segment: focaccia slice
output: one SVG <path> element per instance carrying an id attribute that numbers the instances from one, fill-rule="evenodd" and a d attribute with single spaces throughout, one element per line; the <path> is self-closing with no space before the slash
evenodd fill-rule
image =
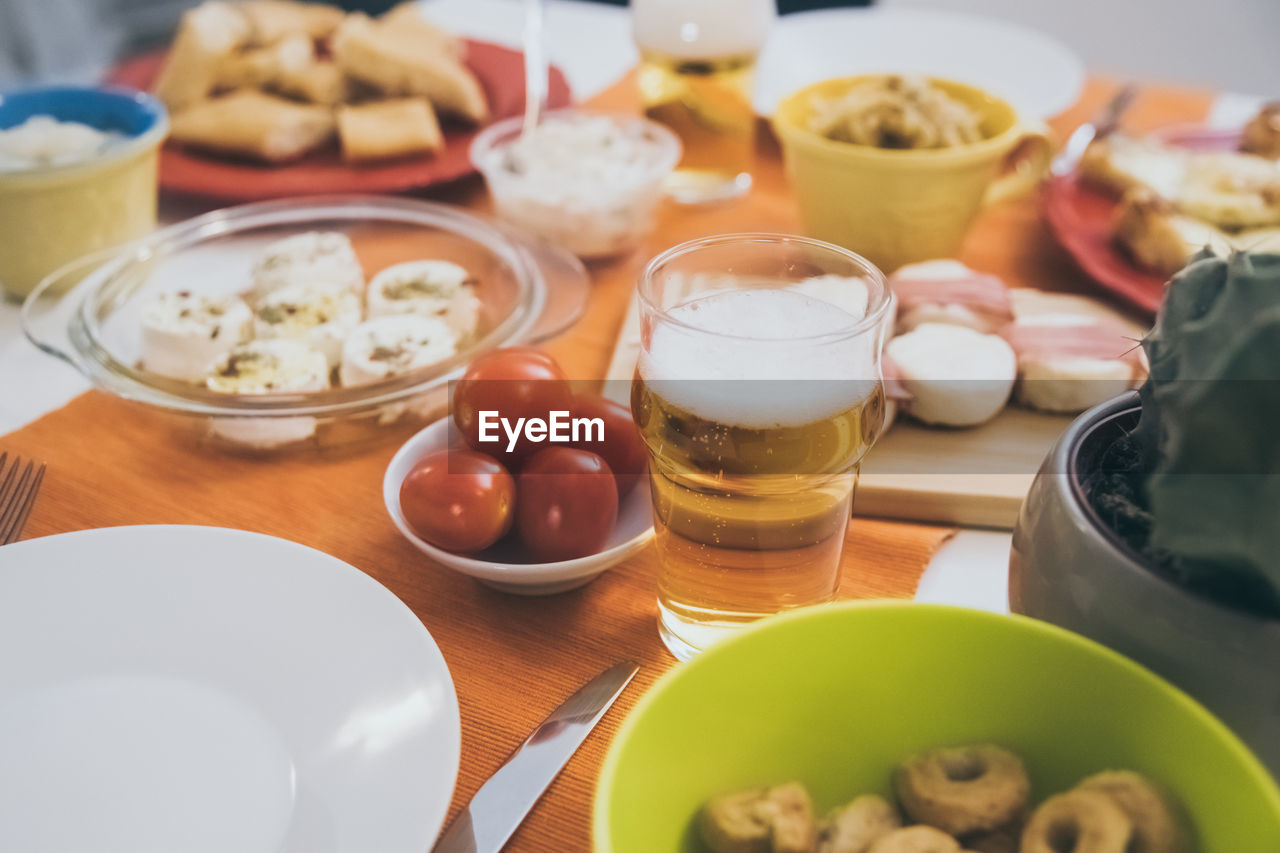
<path id="1" fill-rule="evenodd" d="M 386 96 L 424 96 L 438 109 L 476 123 L 487 120 L 489 111 L 483 90 L 474 75 L 454 57 L 430 52 L 410 33 L 382 27 L 363 14 L 348 15 L 335 34 L 332 49 L 339 66 L 348 74 L 375 87 Z"/>
<path id="2" fill-rule="evenodd" d="M 329 37 L 342 21 L 346 14 L 339 8 L 325 4 L 296 2 L 292 0 L 251 0 L 238 6 L 250 26 L 252 43 L 259 45 L 268 45 L 288 36 L 301 33 L 313 39 L 321 39 Z"/>
<path id="3" fill-rule="evenodd" d="M 1280 159 L 1280 101 L 1273 101 L 1263 106 L 1259 112 L 1245 125 L 1240 146 L 1242 151 L 1273 159 Z"/>
<path id="4" fill-rule="evenodd" d="M 303 69 L 316 62 L 313 41 L 306 34 L 296 33 L 268 46 L 239 51 L 225 57 L 219 65 L 216 87 L 219 91 L 231 91 L 247 88 L 268 88 L 288 74 Z"/>
<path id="5" fill-rule="evenodd" d="M 244 90 L 201 103 L 173 117 L 170 136 L 176 142 L 220 153 L 237 155 L 274 164 L 294 160 L 325 143 L 333 136 L 335 124 L 332 110 L 326 107 L 300 104 L 253 90 Z"/>
<path id="6" fill-rule="evenodd" d="M 390 29 L 418 40 L 424 50 L 440 53 L 460 60 L 465 52 L 465 45 L 459 37 L 427 19 L 422 15 L 420 5 L 414 0 L 405 0 L 377 18 L 377 23 L 380 27 Z"/>
<path id="7" fill-rule="evenodd" d="M 1174 199 L 1183 183 L 1187 168 L 1188 152 L 1170 147 L 1155 141 L 1134 138 L 1118 132 L 1096 139 L 1088 145 L 1078 165 L 1078 173 L 1083 182 L 1118 198 L 1130 189 L 1145 188 L 1164 198 Z"/>
<path id="8" fill-rule="evenodd" d="M 207 2 L 183 14 L 172 47 L 153 88 L 156 95 L 173 114 L 209 97 L 217 85 L 223 62 L 236 51 L 249 43 L 251 29 L 247 20 L 236 6 L 221 2 Z"/>
<path id="9" fill-rule="evenodd" d="M 1140 267 L 1164 277 L 1169 276 L 1181 269 L 1196 252 L 1207 246 L 1220 255 L 1229 254 L 1231 244 L 1226 235 L 1211 224 L 1180 214 L 1171 202 L 1157 196 L 1148 189 L 1138 188 L 1124 194 L 1116 219 L 1115 242 Z"/>
<path id="10" fill-rule="evenodd" d="M 1280 162 L 1250 154 L 1225 152 L 1196 154 L 1190 159 L 1186 178 L 1174 200 L 1180 211 L 1227 229 L 1236 229 L 1280 226 Z"/>
<path id="11" fill-rule="evenodd" d="M 438 122 L 430 104 L 424 97 L 392 100 L 342 107 L 338 110 L 337 121 L 344 159 L 350 162 L 367 162 L 430 153 L 439 150 L 443 145 L 443 139 Z"/>
<path id="12" fill-rule="evenodd" d="M 350 101 L 354 93 L 351 79 L 332 61 L 318 60 L 300 68 L 286 70 L 269 87 L 284 95 L 319 105 L 337 106 Z"/>

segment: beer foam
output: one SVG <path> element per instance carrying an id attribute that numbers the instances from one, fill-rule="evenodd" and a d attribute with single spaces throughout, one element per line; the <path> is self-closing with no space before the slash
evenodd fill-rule
<path id="1" fill-rule="evenodd" d="M 708 60 L 756 53 L 763 45 L 776 13 L 773 0 L 651 0 L 631 0 L 633 35 L 641 49 L 655 51 L 677 59 Z"/>
<path id="2" fill-rule="evenodd" d="M 679 306 L 667 312 L 672 321 L 657 320 L 637 367 L 646 384 L 671 405 L 712 421 L 750 428 L 800 426 L 841 413 L 870 396 L 880 378 L 874 355 L 880 337 L 873 329 L 855 336 L 839 337 L 859 320 L 829 303 L 794 290 L 769 288 L 718 292 Z M 820 335 L 838 335 L 833 339 L 812 340 Z"/>

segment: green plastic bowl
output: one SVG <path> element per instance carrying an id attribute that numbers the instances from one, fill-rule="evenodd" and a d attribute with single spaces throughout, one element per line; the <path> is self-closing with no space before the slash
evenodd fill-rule
<path id="1" fill-rule="evenodd" d="M 950 607 L 907 603 L 853 603 L 810 608 L 767 620 L 669 672 L 636 706 L 611 744 L 596 791 L 592 829 L 596 853 L 656 853 L 703 850 L 692 824 L 698 808 L 711 795 L 739 788 L 798 780 L 806 785 L 820 814 L 865 792 L 889 793 L 890 768 L 911 752 L 930 747 L 990 740 L 1022 754 L 1031 776 L 1034 803 L 1070 787 L 1085 775 L 1106 769 L 1133 769 L 1165 784 L 1183 800 L 1199 833 L 1201 853 L 1275 853 L 1280 850 L 1280 791 L 1265 769 L 1227 728 L 1188 696 L 1128 659 L 1070 632 L 1032 619 Z"/>

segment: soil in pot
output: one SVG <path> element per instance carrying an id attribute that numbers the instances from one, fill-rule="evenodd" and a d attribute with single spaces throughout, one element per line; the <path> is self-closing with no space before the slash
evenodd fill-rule
<path id="1" fill-rule="evenodd" d="M 1267 618 L 1280 619 L 1280 601 L 1265 582 L 1226 566 L 1215 567 L 1215 571 L 1191 571 L 1175 557 L 1152 546 L 1150 542 L 1152 516 L 1144 487 L 1148 471 L 1137 442 L 1131 434 L 1139 419 L 1140 409 L 1134 408 L 1101 422 L 1081 439 L 1076 452 L 1074 478 L 1079 495 L 1112 541 L 1145 565 L 1195 594 L 1242 611 Z"/>

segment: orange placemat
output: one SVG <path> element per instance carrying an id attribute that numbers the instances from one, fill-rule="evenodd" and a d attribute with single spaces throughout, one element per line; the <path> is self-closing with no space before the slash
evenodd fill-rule
<path id="1" fill-rule="evenodd" d="M 403 600 L 422 620 L 439 644 L 456 683 L 462 719 L 462 762 L 451 816 L 558 702 L 606 665 L 628 657 L 643 664 L 638 680 L 571 761 L 506 849 L 514 851 L 575 851 L 587 849 L 592 790 L 606 748 L 625 711 L 674 662 L 657 639 L 653 576 L 656 555 L 649 549 L 579 590 L 546 598 L 523 598 L 493 591 L 475 581 L 434 565 L 401 537 L 382 508 L 381 476 L 397 446 L 394 441 L 344 459 L 255 460 L 228 456 L 199 455 L 174 440 L 169 420 L 98 392 L 88 392 L 54 413 L 0 440 L 0 448 L 50 462 L 43 487 L 26 529 L 29 537 L 92 527 L 160 523 L 205 524 L 240 528 L 284 537 L 335 555 L 372 575 Z M 858 519 L 849 528 L 841 596 L 910 598 L 934 548 L 950 533 L 944 529 Z"/>
<path id="2" fill-rule="evenodd" d="M 0 441 L 0 449 L 49 461 L 45 484 L 27 527 L 27 537 L 119 524 L 188 523 L 235 527 L 285 537 L 333 554 L 378 578 L 419 615 L 442 649 L 456 682 L 462 718 L 462 764 L 451 817 L 534 726 L 567 694 L 608 664 L 628 656 L 643 664 L 636 683 L 575 756 L 509 844 L 511 851 L 587 850 L 592 789 L 607 745 L 627 709 L 674 662 L 658 643 L 652 574 L 655 558 L 651 548 L 578 591 L 530 600 L 499 593 L 434 565 L 400 537 L 381 507 L 381 473 L 397 447 L 395 440 L 347 458 L 263 461 L 197 453 L 175 440 L 165 418 L 93 391 Z M 640 266 L 651 254 L 676 242 L 719 232 L 798 229 L 773 141 L 764 134 L 752 194 L 730 205 L 665 209 L 660 229 L 634 255 L 592 267 L 593 291 L 583 320 L 549 347 L 575 378 L 603 377 Z M 951 529 L 858 519 L 849 527 L 840 596 L 910 598 L 929 559 Z M 1041 227 L 1033 199 L 992 208 L 976 226 L 965 255 L 978 265 L 1007 274 L 1015 282 L 1057 289 L 1081 289 L 1087 285 Z M 635 110 L 633 83 L 628 77 L 596 100 L 604 108 Z M 1203 113 L 1205 98 L 1171 96 L 1166 120 L 1194 119 Z M 482 188 L 473 181 L 440 191 L 451 201 L 485 207 Z M 1107 84 L 1093 84 L 1079 112 L 1084 117 L 1106 98 Z"/>

